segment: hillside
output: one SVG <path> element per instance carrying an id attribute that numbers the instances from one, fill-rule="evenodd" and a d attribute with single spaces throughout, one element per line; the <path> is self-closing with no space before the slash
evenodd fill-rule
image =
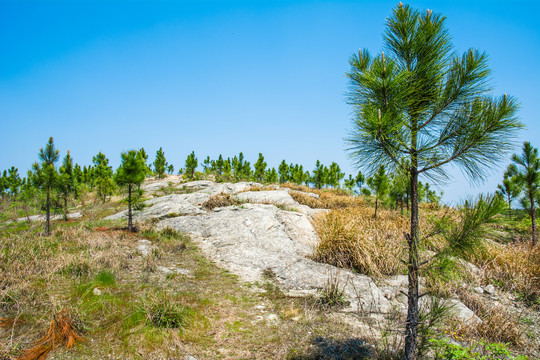
<path id="1" fill-rule="evenodd" d="M 145 199 L 134 213 L 138 232 L 126 232 L 126 205 L 117 198 L 106 204 L 75 204 L 69 221 L 56 220 L 51 237 L 39 236 L 44 226 L 34 218 L 13 219 L 1 225 L 0 254 L 0 359 L 32 358 L 28 348 L 37 353 L 47 346 L 46 329 L 66 318 L 76 344 L 69 350 L 57 342 L 48 358 L 63 359 L 304 359 L 390 358 L 402 348 L 401 330 L 406 312 L 407 277 L 402 261 L 406 244 L 402 234 L 407 230 L 407 214 L 381 208 L 375 219 L 370 198 L 354 197 L 335 190 L 317 190 L 295 186 L 266 185 L 251 182 L 218 183 L 208 180 L 185 182 L 181 176 L 169 176 L 164 180 L 147 181 L 143 186 Z M 434 326 L 428 329 L 440 346 L 426 353 L 432 357 L 444 347 L 444 338 L 465 347 L 481 343 L 507 343 L 511 352 L 537 358 L 540 337 L 538 305 L 539 250 L 521 242 L 504 244 L 488 239 L 483 252 L 466 259 L 454 259 L 457 265 L 422 278 L 422 304 Z M 425 206 L 423 224 L 428 229 L 430 218 L 458 218 L 457 210 Z M 429 260 L 443 241 L 436 237 L 425 242 L 422 255 Z M 496 226 L 502 238 L 507 228 Z M 438 323 L 435 315 L 445 313 Z M 480 345 L 477 351 L 490 352 Z"/>

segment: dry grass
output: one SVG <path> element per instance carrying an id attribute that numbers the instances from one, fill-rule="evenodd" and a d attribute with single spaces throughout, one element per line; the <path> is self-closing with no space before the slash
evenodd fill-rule
<path id="1" fill-rule="evenodd" d="M 213 196 L 208 199 L 203 205 L 204 208 L 210 211 L 216 208 L 220 207 L 224 207 L 234 205 L 238 205 L 242 204 L 242 202 L 234 198 L 229 194 L 224 193 L 220 193 Z"/>
<path id="2" fill-rule="evenodd" d="M 453 324 L 452 327 L 456 333 L 463 337 L 470 339 L 483 339 L 489 342 L 506 343 L 518 348 L 522 348 L 528 343 L 523 336 L 524 329 L 519 323 L 519 315 L 509 311 L 507 307 L 492 302 L 470 291 L 458 290 L 460 300 L 480 318 L 483 322 L 475 326 L 469 326 L 462 323 Z"/>
<path id="3" fill-rule="evenodd" d="M 351 207 L 363 206 L 363 200 L 359 197 L 353 197 L 340 192 L 336 192 L 335 190 L 331 190 L 303 189 L 303 187 L 296 187 L 293 191 L 299 188 L 304 190 L 299 190 L 297 191 L 310 192 L 319 195 L 319 198 L 318 198 L 297 192 L 290 192 L 291 197 L 300 204 L 309 206 L 314 209 L 341 209 Z"/>
<path id="4" fill-rule="evenodd" d="M 46 359 L 48 354 L 56 348 L 63 347 L 70 349 L 79 342 L 83 342 L 84 338 L 79 333 L 76 327 L 76 323 L 67 311 L 62 311 L 64 312 L 54 313 L 52 321 L 51 319 L 47 333 L 37 341 L 32 348 L 25 350 L 21 356 L 16 359 L 19 360 L 42 360 Z"/>
<path id="5" fill-rule="evenodd" d="M 486 251 L 478 254 L 473 261 L 484 270 L 484 282 L 496 282 L 501 288 L 518 293 L 524 300 L 531 304 L 537 304 L 540 300 L 540 246 L 532 247 L 530 242 L 520 242 L 507 244 L 505 245 L 493 242 L 489 242 L 486 247 Z"/>
<path id="6" fill-rule="evenodd" d="M 403 270 L 402 258 L 406 250 L 406 243 L 402 235 L 408 229 L 408 220 L 395 212 L 383 210 L 380 211 L 378 218 L 373 218 L 373 210 L 367 206 L 332 210 L 327 214 L 317 217 L 313 222 L 320 239 L 316 252 L 316 260 L 341 267 L 352 268 L 363 274 L 380 276 L 396 274 Z"/>

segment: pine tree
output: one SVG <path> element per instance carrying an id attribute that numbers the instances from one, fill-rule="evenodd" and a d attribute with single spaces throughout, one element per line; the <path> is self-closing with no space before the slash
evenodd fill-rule
<path id="1" fill-rule="evenodd" d="M 12 198 L 13 199 L 19 192 L 20 187 L 22 184 L 22 180 L 19 175 L 18 173 L 18 169 L 13 166 L 12 165 L 8 171 L 8 175 L 6 179 L 7 183 L 7 188 L 9 191 Z"/>
<path id="2" fill-rule="evenodd" d="M 326 174 L 325 173 L 325 166 L 322 165 L 318 159 L 316 162 L 315 170 L 314 168 L 313 172 L 313 176 L 311 177 L 311 181 L 314 185 L 316 188 L 321 189 L 322 187 L 325 183 Z"/>
<path id="3" fill-rule="evenodd" d="M 351 176 L 353 175 L 349 174 L 348 178 L 344 180 L 344 184 L 345 188 L 349 190 L 352 194 L 354 188 L 356 185 L 356 179 Z"/>
<path id="4" fill-rule="evenodd" d="M 283 159 L 278 168 L 279 178 L 279 183 L 282 184 L 289 181 L 289 167 L 284 159 Z"/>
<path id="5" fill-rule="evenodd" d="M 378 217 L 377 216 L 378 203 L 381 198 L 387 194 L 389 187 L 389 180 L 386 174 L 384 166 L 381 165 L 376 173 L 371 177 L 367 179 L 367 183 L 370 188 L 374 191 L 375 195 L 375 207 L 374 218 Z"/>
<path id="6" fill-rule="evenodd" d="M 143 157 L 136 150 L 130 150 L 126 152 L 121 153 L 121 164 L 114 175 L 114 179 L 117 185 L 121 187 L 127 187 L 128 195 L 128 231 L 134 231 L 132 220 L 132 213 L 133 191 L 142 184 L 145 178 L 147 168 Z"/>
<path id="7" fill-rule="evenodd" d="M 57 182 L 58 175 L 54 164 L 59 160 L 59 150 L 56 149 L 54 144 L 53 137 L 50 137 L 48 142 L 45 147 L 40 149 L 38 156 L 41 161 L 41 165 L 34 163 L 34 169 L 38 176 L 36 179 L 41 188 L 46 189 L 46 222 L 45 235 L 50 236 L 50 192 Z"/>
<path id="8" fill-rule="evenodd" d="M 498 193 L 506 199 L 508 206 L 508 210 L 510 213 L 511 209 L 512 200 L 518 197 L 522 190 L 519 183 L 518 179 L 516 175 L 511 175 L 517 173 L 517 169 L 515 164 L 510 164 L 505 172 L 503 176 L 503 183 L 498 185 Z"/>
<path id="9" fill-rule="evenodd" d="M 98 196 L 104 204 L 108 196 L 112 195 L 114 189 L 113 176 L 113 172 L 112 167 L 108 165 L 109 161 L 104 154 L 100 151 L 97 155 L 93 157 L 94 168 L 93 169 L 93 183 L 97 190 Z"/>
<path id="10" fill-rule="evenodd" d="M 259 152 L 259 156 L 254 166 L 254 176 L 256 181 L 261 182 L 263 181 L 265 172 L 267 165 L 268 164 L 264 161 L 264 157 L 261 152 L 260 154 Z"/>
<path id="11" fill-rule="evenodd" d="M 195 155 L 194 151 L 192 151 L 192 153 L 188 155 L 188 156 L 185 162 L 185 173 L 188 177 L 189 179 L 193 179 L 195 175 L 195 171 L 198 165 L 198 161 Z"/>
<path id="12" fill-rule="evenodd" d="M 69 197 L 75 190 L 76 185 L 75 181 L 73 164 L 72 159 L 68 150 L 66 155 L 63 160 L 62 165 L 59 170 L 60 175 L 58 185 L 64 201 L 64 220 L 68 221 L 67 220 L 67 206 Z"/>
<path id="13" fill-rule="evenodd" d="M 161 146 L 158 151 L 156 153 L 156 157 L 153 164 L 154 166 L 154 170 L 157 175 L 159 179 L 161 179 L 165 177 L 165 173 L 167 166 L 167 164 L 166 159 Z"/>
<path id="14" fill-rule="evenodd" d="M 345 174 L 341 172 L 341 170 L 338 164 L 334 162 L 332 162 L 328 170 L 327 183 L 329 185 L 333 187 L 339 187 L 340 182 L 342 178 L 346 175 Z"/>
<path id="15" fill-rule="evenodd" d="M 174 172 L 174 168 L 173 164 L 168 164 L 167 169 L 168 174 L 173 174 Z"/>
<path id="16" fill-rule="evenodd" d="M 267 183 L 278 183 L 279 180 L 278 175 L 278 174 L 275 168 L 271 168 L 265 172 L 265 176 L 264 181 Z"/>
<path id="17" fill-rule="evenodd" d="M 358 188 L 359 194 L 365 181 L 365 178 L 361 171 L 359 171 L 355 179 L 356 185 Z"/>
<path id="18" fill-rule="evenodd" d="M 528 204 L 531 221 L 532 239 L 533 244 L 536 245 L 537 241 L 536 216 L 536 200 L 540 195 L 540 160 L 538 154 L 538 149 L 533 147 L 529 142 L 524 142 L 522 153 L 519 157 L 516 153 L 512 156 L 512 160 L 515 166 L 509 168 L 509 175 L 517 180 L 518 184 L 520 184 L 525 194 L 525 203 Z"/>
<path id="19" fill-rule="evenodd" d="M 209 174 L 211 170 L 211 161 L 209 156 L 207 156 L 207 158 L 203 161 L 202 166 L 203 166 L 203 170 L 205 174 Z"/>
<path id="20" fill-rule="evenodd" d="M 485 179 L 486 171 L 494 167 L 511 148 L 513 138 L 521 125 L 516 119 L 517 101 L 506 95 L 499 98 L 489 97 L 487 55 L 471 49 L 459 57 L 453 50 L 450 36 L 444 24 L 446 18 L 429 10 L 424 14 L 400 3 L 388 20 L 383 44 L 390 51 L 388 57 L 383 53 L 373 58 L 366 49 L 351 57 L 349 102 L 354 108 L 353 130 L 347 140 L 351 156 L 358 165 L 373 173 L 382 164 L 393 173 L 396 168 L 402 166 L 404 158 L 410 161 L 405 170 L 410 177 L 411 215 L 411 230 L 407 236 L 409 257 L 408 262 L 408 308 L 404 359 L 414 360 L 418 357 L 417 344 L 419 320 L 418 302 L 419 298 L 418 287 L 419 268 L 418 251 L 419 236 L 418 177 L 423 175 L 435 180 L 448 179 L 446 165 L 453 164 L 458 166 L 472 179 L 479 181 Z"/>

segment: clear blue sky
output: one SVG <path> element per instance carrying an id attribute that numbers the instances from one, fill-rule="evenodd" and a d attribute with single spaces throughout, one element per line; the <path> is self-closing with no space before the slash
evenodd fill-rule
<path id="1" fill-rule="evenodd" d="M 355 172 L 345 152 L 343 139 L 351 127 L 350 109 L 345 102 L 349 56 L 360 48 L 368 48 L 374 53 L 380 52 L 385 21 L 397 1 L 20 1 L 0 1 L 0 116 L 2 136 L 0 143 L 0 170 L 15 165 L 23 175 L 36 159 L 38 151 L 52 135 L 63 157 L 68 149 L 79 164 L 90 164 L 93 155 L 102 150 L 117 168 L 122 150 L 145 147 L 152 162 L 157 149 L 162 146 L 168 159 L 177 169 L 183 166 L 187 154 L 194 150 L 201 162 L 203 157 L 232 156 L 242 151 L 251 163 L 261 151 L 271 166 L 277 166 L 282 159 L 313 168 L 317 158 L 326 164 L 336 160 L 347 173 Z M 486 51 L 489 56 L 496 96 L 507 93 L 517 97 L 522 105 L 519 115 L 527 127 L 519 141 L 530 140 L 537 148 L 540 144 L 540 26 L 538 1 L 411 1 L 409 5 L 424 10 L 428 8 L 448 16 L 447 25 L 459 53 L 471 47 Z M 452 182 L 444 186 L 446 200 L 454 202 L 478 191 L 493 191 L 506 164 L 501 164 L 501 169 L 485 185 L 469 188 L 457 169 Z"/>

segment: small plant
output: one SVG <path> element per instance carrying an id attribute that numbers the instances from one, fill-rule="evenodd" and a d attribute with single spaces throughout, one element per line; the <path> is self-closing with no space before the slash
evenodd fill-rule
<path id="1" fill-rule="evenodd" d="M 318 304 L 320 308 L 324 310 L 340 308 L 347 306 L 349 302 L 345 300 L 344 290 L 344 286 L 341 286 L 338 274 L 331 274 L 327 280 L 325 287 L 321 291 L 320 295 L 318 299 Z"/>
<path id="2" fill-rule="evenodd" d="M 193 310 L 187 307 L 182 306 L 179 304 L 174 302 L 169 299 L 164 298 L 162 299 L 154 300 L 145 307 L 146 319 L 146 323 L 151 326 L 158 328 L 166 328 L 179 329 L 183 328 L 187 325 L 187 321 L 190 316 L 193 315 Z"/>

